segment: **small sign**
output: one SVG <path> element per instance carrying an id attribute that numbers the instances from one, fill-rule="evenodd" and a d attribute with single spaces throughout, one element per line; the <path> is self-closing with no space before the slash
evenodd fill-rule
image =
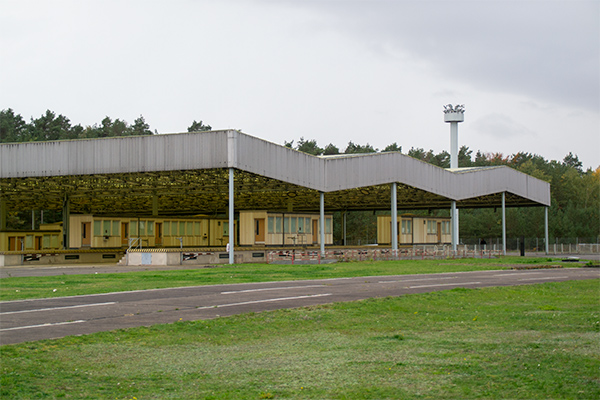
<path id="1" fill-rule="evenodd" d="M 144 265 L 151 265 L 152 263 L 152 253 L 142 253 L 141 258 L 141 264 Z"/>

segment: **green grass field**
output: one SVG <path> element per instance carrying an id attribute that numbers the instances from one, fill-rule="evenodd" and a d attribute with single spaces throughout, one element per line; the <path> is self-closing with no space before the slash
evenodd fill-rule
<path id="1" fill-rule="evenodd" d="M 397 261 L 355 262 L 315 265 L 246 264 L 235 266 L 224 266 L 191 270 L 152 271 L 108 274 L 64 275 L 41 277 L 11 277 L 2 279 L 0 287 L 0 301 L 68 296 L 121 291 L 229 283 L 246 283 L 251 282 L 330 278 L 405 274 L 419 274 L 498 269 L 506 269 L 516 265 L 525 265 L 529 266 L 562 264 L 559 260 L 543 258 L 503 257 L 498 259 L 407 260 Z"/>
<path id="2" fill-rule="evenodd" d="M 600 320 L 598 279 L 501 288 L 464 289 L 243 315 L 211 320 L 160 325 L 0 347 L 2 360 L 0 398 L 7 399 L 69 398 L 78 399 L 460 399 L 468 398 L 525 399 L 600 399 Z"/>

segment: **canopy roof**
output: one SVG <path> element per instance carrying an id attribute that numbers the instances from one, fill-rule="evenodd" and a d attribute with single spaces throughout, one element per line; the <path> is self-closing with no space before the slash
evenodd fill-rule
<path id="1" fill-rule="evenodd" d="M 506 193 L 506 206 L 550 206 L 550 185 L 545 182 L 507 167 L 471 168 L 451 170 L 440 168 L 396 152 L 328 157 L 316 157 L 236 131 L 221 131 L 64 141 L 0 144 L 0 199 L 8 210 L 62 209 L 64 199 L 69 198 L 71 213 L 154 215 L 226 214 L 228 205 L 229 167 L 235 170 L 235 210 L 262 209 L 288 211 L 319 211 L 319 192 L 325 192 L 325 210 L 390 210 L 391 183 L 397 182 L 398 208 L 403 210 L 449 208 L 454 199 L 459 207 L 501 207 L 501 193 Z"/>

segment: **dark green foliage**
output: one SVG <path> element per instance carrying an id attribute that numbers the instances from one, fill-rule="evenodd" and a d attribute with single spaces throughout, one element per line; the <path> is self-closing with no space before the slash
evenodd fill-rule
<path id="1" fill-rule="evenodd" d="M 133 126 L 118 118 L 114 120 L 107 116 L 99 124 L 83 127 L 78 124 L 73 126 L 68 118 L 62 115 L 58 115 L 49 109 L 38 118 L 31 118 L 29 123 L 25 122 L 21 116 L 10 109 L 0 111 L 0 143 L 11 143 L 18 142 L 64 140 L 129 136 L 152 135 L 153 133 L 142 115 L 134 120 Z"/>
<path id="2" fill-rule="evenodd" d="M 27 124 L 19 114 L 15 115 L 12 109 L 10 109 L 0 111 L 0 142 L 16 142 L 25 141 L 28 136 Z"/>
<path id="3" fill-rule="evenodd" d="M 188 132 L 194 132 L 211 131 L 212 129 L 213 128 L 209 125 L 204 125 L 201 119 L 198 123 L 197 123 L 195 119 L 193 122 L 187 129 Z"/>
<path id="4" fill-rule="evenodd" d="M 320 148 L 317 144 L 316 140 L 306 140 L 302 137 L 301 137 L 296 148 L 296 150 L 309 154 L 314 155 L 320 155 L 323 153 L 323 149 Z"/>
<path id="5" fill-rule="evenodd" d="M 399 145 L 395 142 L 385 147 L 382 151 L 385 152 L 402 152 L 402 146 L 397 146 Z"/>
<path id="6" fill-rule="evenodd" d="M 323 155 L 335 155 L 340 154 L 339 148 L 334 145 L 330 143 L 324 148 Z"/>
<path id="7" fill-rule="evenodd" d="M 378 150 L 374 148 L 368 143 L 365 146 L 361 145 L 355 144 L 351 141 L 350 141 L 347 146 L 344 152 L 346 154 L 350 154 L 371 153 L 376 153 Z"/>

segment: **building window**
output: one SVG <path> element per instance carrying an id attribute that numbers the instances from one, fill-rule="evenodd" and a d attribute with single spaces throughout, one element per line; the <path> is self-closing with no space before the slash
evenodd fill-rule
<path id="1" fill-rule="evenodd" d="M 437 234 L 437 222 L 434 220 L 428 220 L 427 223 L 427 234 Z"/>
<path id="2" fill-rule="evenodd" d="M 407 235 L 412 234 L 412 221 L 410 220 L 402 220 L 401 229 L 401 233 Z"/>
<path id="3" fill-rule="evenodd" d="M 331 234 L 332 228 L 332 219 L 330 218 L 326 218 L 325 221 L 325 233 L 327 234 Z"/>
<path id="4" fill-rule="evenodd" d="M 109 220 L 104 220 L 103 223 L 103 236 L 110 236 L 111 234 L 111 221 Z"/>
<path id="5" fill-rule="evenodd" d="M 442 224 L 442 234 L 450 234 L 450 221 L 443 221 Z"/>
<path id="6" fill-rule="evenodd" d="M 268 217 L 268 233 L 271 234 L 275 232 L 275 228 L 274 226 L 275 222 L 274 221 L 274 217 Z"/>
<path id="7" fill-rule="evenodd" d="M 149 237 L 150 236 L 154 235 L 154 221 L 146 221 L 146 233 Z"/>
<path id="8" fill-rule="evenodd" d="M 102 234 L 102 221 L 99 220 L 95 220 L 93 225 L 94 227 L 94 236 L 101 236 Z"/>

